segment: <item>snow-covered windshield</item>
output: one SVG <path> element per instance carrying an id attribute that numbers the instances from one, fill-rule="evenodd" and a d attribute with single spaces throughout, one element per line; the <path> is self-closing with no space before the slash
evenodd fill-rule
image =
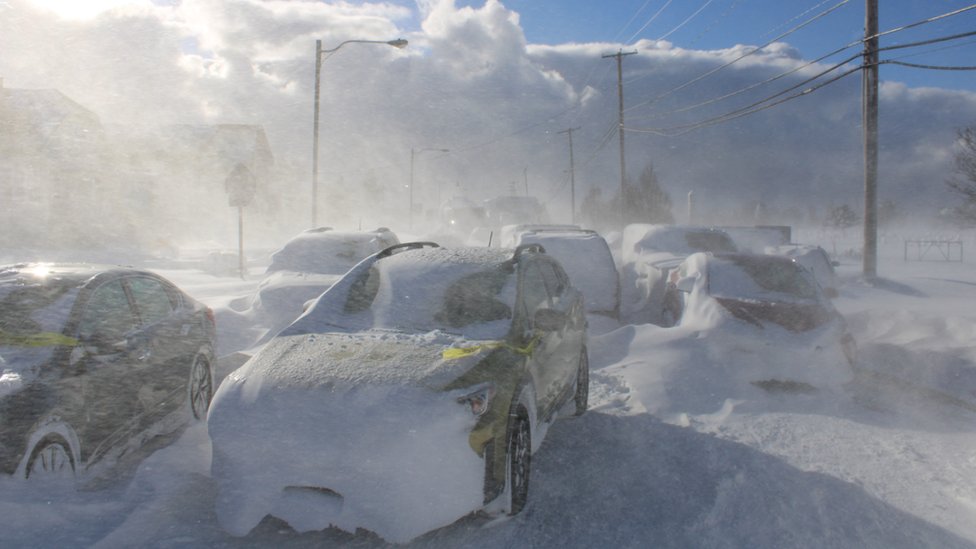
<path id="1" fill-rule="evenodd" d="M 816 300 L 819 294 L 815 283 L 807 272 L 793 261 L 769 256 L 731 256 L 724 258 L 716 258 L 708 263 L 708 290 L 710 294 L 717 297 L 795 302 Z"/>
<path id="2" fill-rule="evenodd" d="M 512 267 L 442 261 L 399 261 L 399 255 L 377 262 L 353 280 L 348 292 L 331 292 L 309 313 L 310 317 L 328 317 L 329 324 L 351 330 L 380 329 L 420 333 L 438 330 L 484 339 L 503 337 L 510 326 L 515 302 L 516 284 Z"/>

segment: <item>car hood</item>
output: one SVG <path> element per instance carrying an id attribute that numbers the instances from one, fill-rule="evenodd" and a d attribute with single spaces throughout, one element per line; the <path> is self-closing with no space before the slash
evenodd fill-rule
<path id="1" fill-rule="evenodd" d="M 0 399 L 19 392 L 37 378 L 41 367 L 52 359 L 53 353 L 52 348 L 37 348 L 17 346 L 0 345 Z"/>
<path id="2" fill-rule="evenodd" d="M 398 386 L 422 386 L 437 390 L 456 379 L 481 360 L 482 350 L 497 346 L 497 342 L 474 341 L 437 331 L 421 334 L 407 334 L 377 331 L 354 333 L 326 333 L 279 336 L 272 340 L 244 365 L 229 376 L 231 383 L 249 386 L 245 392 L 259 391 L 261 387 L 290 388 L 324 388 L 337 391 L 341 386 L 359 386 L 367 384 Z"/>

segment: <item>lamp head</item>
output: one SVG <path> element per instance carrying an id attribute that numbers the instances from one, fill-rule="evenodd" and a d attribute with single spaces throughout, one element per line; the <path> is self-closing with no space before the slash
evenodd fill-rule
<path id="1" fill-rule="evenodd" d="M 408 44 L 408 41 L 405 39 L 400 38 L 400 39 L 391 40 L 386 43 L 390 45 L 399 49 L 405 48 Z"/>

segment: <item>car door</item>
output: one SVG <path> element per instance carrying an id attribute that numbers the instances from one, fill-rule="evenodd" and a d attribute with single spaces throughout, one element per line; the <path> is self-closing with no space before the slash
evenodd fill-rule
<path id="1" fill-rule="evenodd" d="M 191 366 L 199 345 L 190 310 L 184 307 L 177 291 L 165 282 L 152 277 L 136 275 L 125 278 L 141 324 L 136 332 L 129 335 L 132 345 L 139 348 L 145 364 L 141 383 L 138 389 L 137 397 L 148 418 L 154 418 L 176 410 L 185 402 Z"/>
<path id="2" fill-rule="evenodd" d="M 568 276 L 558 263 L 548 258 L 541 258 L 540 270 L 550 297 L 550 307 L 555 310 L 564 321 L 557 323 L 551 342 L 553 346 L 551 359 L 554 367 L 552 392 L 555 398 L 565 394 L 572 386 L 577 374 L 579 357 L 584 343 L 585 331 L 585 315 L 582 293 L 572 286 Z"/>
<path id="3" fill-rule="evenodd" d="M 77 336 L 81 344 L 72 353 L 70 361 L 72 370 L 80 381 L 81 401 L 74 426 L 82 441 L 82 451 L 89 462 L 96 460 L 106 451 L 128 437 L 138 428 L 143 411 L 136 397 L 145 366 L 137 350 L 131 348 L 127 337 L 139 328 L 138 319 L 121 280 L 115 277 L 89 290 L 88 299 L 79 303 Z"/>
<path id="4" fill-rule="evenodd" d="M 561 334 L 559 330 L 553 330 L 545 320 L 550 313 L 554 312 L 540 261 L 523 256 L 523 267 L 520 271 L 519 300 L 527 324 L 525 342 L 531 349 L 527 363 L 535 388 L 540 419 L 548 419 L 553 412 L 558 396 L 558 388 L 561 375 L 560 354 L 562 347 Z"/>

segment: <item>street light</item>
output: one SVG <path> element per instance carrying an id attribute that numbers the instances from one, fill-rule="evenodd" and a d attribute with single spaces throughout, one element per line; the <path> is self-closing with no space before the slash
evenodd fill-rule
<path id="1" fill-rule="evenodd" d="M 317 226 L 318 180 L 319 138 L 320 91 L 322 54 L 333 53 L 345 45 L 351 43 L 384 44 L 401 49 L 407 46 L 408 41 L 404 39 L 396 39 L 388 41 L 368 40 L 346 40 L 334 48 L 326 50 L 322 50 L 321 40 L 316 40 L 316 55 L 315 59 L 316 67 L 315 77 L 314 100 L 313 147 L 312 190 L 312 227 Z"/>
<path id="2" fill-rule="evenodd" d="M 415 149 L 411 147 L 410 173 L 409 188 L 409 226 L 411 230 L 413 228 L 414 192 L 414 172 L 415 158 L 416 154 L 429 151 L 446 153 L 450 152 L 449 149 L 429 148 Z"/>

